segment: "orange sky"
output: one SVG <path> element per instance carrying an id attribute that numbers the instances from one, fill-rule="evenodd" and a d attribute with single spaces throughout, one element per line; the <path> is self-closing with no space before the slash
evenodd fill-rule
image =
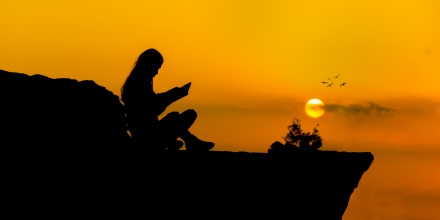
<path id="1" fill-rule="evenodd" d="M 138 55 L 146 48 L 155 47 L 164 54 L 165 62 L 155 84 L 156 90 L 161 91 L 193 81 L 190 96 L 172 106 L 169 110 L 197 109 L 200 119 L 194 124 L 193 131 L 217 143 L 217 148 L 223 150 L 265 151 L 272 142 L 281 139 L 293 117 L 299 117 L 307 129 L 319 123 L 326 148 L 356 150 L 357 141 L 373 145 L 378 143 L 408 145 L 418 142 L 431 149 L 440 145 L 440 140 L 433 135 L 440 116 L 440 93 L 437 86 L 440 78 L 440 2 L 427 0 L 387 1 L 375 0 L 361 3 L 350 1 L 243 1 L 125 1 L 121 4 L 98 1 L 72 1 L 64 2 L 44 0 L 39 1 L 1 1 L 0 6 L 0 22 L 2 33 L 0 44 L 0 69 L 31 74 L 39 73 L 52 77 L 64 77 L 93 80 L 119 95 L 119 89 Z M 309 119 L 303 112 L 305 101 L 317 97 L 340 111 L 336 112 L 329 111 L 320 119 Z M 339 74 L 338 82 L 347 81 L 347 86 L 327 88 L 319 82 Z M 380 116 L 373 110 L 376 105 L 392 111 Z M 352 111 L 353 105 L 360 105 L 364 111 Z"/>
<path id="2" fill-rule="evenodd" d="M 141 0 L 107 1 L 1 0 L 0 5 L 0 69 L 31 74 L 42 74 L 53 78 L 66 77 L 81 80 L 93 80 L 119 96 L 119 90 L 139 54 L 151 46 L 161 51 L 166 61 L 155 80 L 156 92 L 193 82 L 189 96 L 172 105 L 168 111 L 194 108 L 200 115 L 191 130 L 200 137 L 216 143 L 215 150 L 266 152 L 272 142 L 281 141 L 294 117 L 299 117 L 305 130 L 311 130 L 318 123 L 323 142 L 323 150 L 359 151 L 406 150 L 425 152 L 439 151 L 440 93 L 440 2 L 436 0 L 371 0 L 367 1 L 327 0 L 300 1 L 296 0 L 223 0 L 149 1 Z M 326 105 L 326 112 L 322 118 L 310 119 L 304 112 L 304 105 L 310 98 L 320 98 Z M 334 86 L 329 88 L 319 82 L 340 74 Z M 337 85 L 343 82 L 348 82 L 344 88 Z"/>

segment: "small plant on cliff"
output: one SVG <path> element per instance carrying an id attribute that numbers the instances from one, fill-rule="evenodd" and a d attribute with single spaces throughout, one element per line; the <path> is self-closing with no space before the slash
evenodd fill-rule
<path id="1" fill-rule="evenodd" d="M 274 142 L 270 147 L 268 151 L 269 153 L 280 152 L 290 152 L 300 150 L 316 150 L 322 146 L 322 139 L 319 134 L 318 128 L 319 124 L 314 128 L 312 132 L 303 132 L 301 126 L 301 122 L 298 118 L 294 118 L 292 124 L 288 126 L 288 133 L 283 137 L 285 145 L 278 141 Z"/>

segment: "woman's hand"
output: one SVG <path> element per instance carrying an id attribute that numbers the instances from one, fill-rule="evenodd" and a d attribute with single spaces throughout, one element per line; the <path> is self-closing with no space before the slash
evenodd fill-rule
<path id="1" fill-rule="evenodd" d="M 188 83 L 181 87 L 181 89 L 183 93 L 185 96 L 188 95 L 191 84 L 191 82 Z"/>

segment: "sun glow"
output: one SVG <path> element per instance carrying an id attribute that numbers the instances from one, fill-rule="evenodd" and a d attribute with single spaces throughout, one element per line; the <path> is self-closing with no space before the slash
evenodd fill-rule
<path id="1" fill-rule="evenodd" d="M 314 98 L 315 99 L 311 99 L 306 103 L 305 108 L 305 110 L 306 114 L 312 118 L 317 118 L 321 117 L 324 113 L 325 112 L 324 108 L 324 104 L 321 100 Z"/>

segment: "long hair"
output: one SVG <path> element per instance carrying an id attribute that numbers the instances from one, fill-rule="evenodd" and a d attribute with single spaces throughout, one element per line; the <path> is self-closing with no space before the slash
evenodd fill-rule
<path id="1" fill-rule="evenodd" d="M 146 50 L 139 56 L 125 82 L 121 89 L 121 98 L 123 101 L 125 96 L 131 93 L 136 93 L 144 89 L 151 88 L 152 90 L 153 82 L 153 78 L 156 74 L 158 69 L 163 62 L 163 58 L 161 54 L 155 48 L 151 48 Z"/>

